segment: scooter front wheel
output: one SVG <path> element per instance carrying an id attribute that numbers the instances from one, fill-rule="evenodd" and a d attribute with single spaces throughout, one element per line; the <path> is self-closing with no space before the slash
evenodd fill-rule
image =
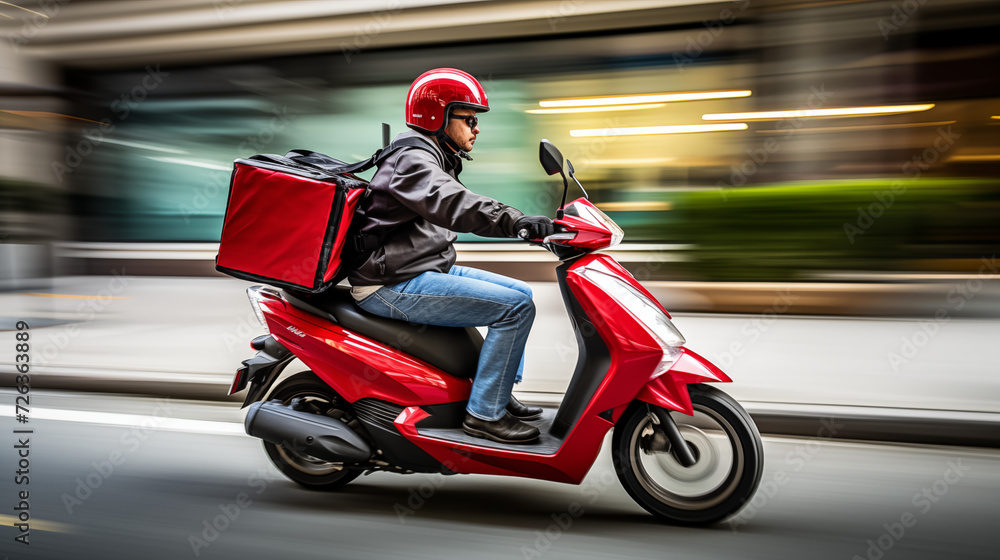
<path id="1" fill-rule="evenodd" d="M 683 525 L 704 525 L 718 522 L 735 513 L 751 499 L 760 481 L 763 464 L 762 442 L 757 428 L 745 410 L 726 393 L 707 385 L 691 385 L 689 389 L 694 412 L 693 417 L 675 411 L 670 414 L 696 459 L 692 466 L 684 467 L 670 451 L 670 444 L 656 428 L 650 405 L 643 402 L 635 402 L 614 427 L 612 453 L 615 470 L 627 493 L 643 508 L 663 520 Z"/>

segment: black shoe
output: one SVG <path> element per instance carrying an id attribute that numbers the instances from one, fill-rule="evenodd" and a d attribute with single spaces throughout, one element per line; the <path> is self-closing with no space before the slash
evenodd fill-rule
<path id="1" fill-rule="evenodd" d="M 534 420 L 540 418 L 543 412 L 543 409 L 539 407 L 531 407 L 523 404 L 515 397 L 512 394 L 506 408 L 507 411 L 516 418 L 520 420 Z"/>
<path id="2" fill-rule="evenodd" d="M 464 432 L 472 436 L 484 438 L 503 443 L 531 443 L 541 435 L 538 429 L 522 422 L 508 413 L 496 421 L 484 421 L 467 413 L 463 425 Z"/>

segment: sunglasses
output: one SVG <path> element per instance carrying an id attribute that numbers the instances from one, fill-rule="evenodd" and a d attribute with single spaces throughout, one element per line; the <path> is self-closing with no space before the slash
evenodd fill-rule
<path id="1" fill-rule="evenodd" d="M 464 120 L 467 125 L 469 126 L 470 130 L 474 130 L 478 125 L 478 117 L 475 115 L 466 116 L 458 115 L 454 115 L 450 118 L 455 119 Z"/>

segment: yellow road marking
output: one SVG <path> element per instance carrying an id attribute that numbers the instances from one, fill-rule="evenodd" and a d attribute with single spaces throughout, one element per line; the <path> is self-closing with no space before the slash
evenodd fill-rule
<path id="1" fill-rule="evenodd" d="M 32 118 L 44 118 L 48 117 L 53 118 L 63 118 L 77 120 L 99 124 L 103 124 L 101 122 L 74 116 L 50 112 L 28 111 L 4 110 L 0 110 L 0 112 L 7 113 Z"/>
<path id="2" fill-rule="evenodd" d="M 29 9 L 21 6 L 4 1 L 0 0 L 0 4 L 6 5 L 26 11 L 39 16 L 49 19 L 49 16 Z"/>
<path id="3" fill-rule="evenodd" d="M 72 525 L 55 522 L 44 521 L 31 518 L 28 522 L 31 530 L 36 530 L 50 532 L 71 533 L 75 532 Z M 20 523 L 19 517 L 0 514 L 0 525 L 13 527 L 15 523 Z"/>

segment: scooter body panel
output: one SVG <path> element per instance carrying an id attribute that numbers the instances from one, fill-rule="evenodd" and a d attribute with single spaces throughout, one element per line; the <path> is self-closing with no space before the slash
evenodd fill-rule
<path id="1" fill-rule="evenodd" d="M 676 410 L 689 415 L 694 415 L 687 385 L 691 384 L 709 382 L 732 382 L 730 378 L 713 364 L 693 351 L 686 348 L 679 348 L 681 354 L 668 371 L 651 379 L 642 389 L 636 397 L 640 401 L 647 402 L 671 410 Z"/>
<path id="2" fill-rule="evenodd" d="M 568 280 L 589 316 L 597 319 L 595 325 L 612 350 L 613 363 L 634 364 L 627 371 L 648 372 L 637 392 L 632 391 L 639 376 L 627 374 L 623 377 L 609 375 L 606 383 L 614 388 L 600 404 L 618 408 L 636 399 L 690 415 L 693 411 L 687 385 L 706 382 L 731 382 L 731 378 L 708 360 L 690 349 L 679 347 L 675 349 L 679 355 L 668 370 L 656 374 L 655 369 L 664 351 L 639 320 L 598 286 L 587 281 L 583 271 L 589 267 L 611 272 L 645 295 L 669 316 L 666 310 L 629 272 L 610 256 L 598 254 L 582 257 L 570 271 L 575 273 Z"/>
<path id="3" fill-rule="evenodd" d="M 347 401 L 352 403 L 363 398 L 373 398 L 404 406 L 433 405 L 468 400 L 471 390 L 471 380 L 452 376 L 431 365 L 389 346 L 354 333 L 330 321 L 299 309 L 280 300 L 268 299 L 260 304 L 271 334 Z"/>
<path id="4" fill-rule="evenodd" d="M 532 478 L 574 484 L 580 484 L 595 462 L 605 435 L 614 423 L 596 416 L 589 416 L 579 423 L 554 454 L 543 454 L 471 444 L 428 437 L 418 433 L 417 423 L 427 417 L 427 413 L 419 407 L 409 407 L 396 420 L 395 425 L 405 437 L 454 472 L 465 474 L 488 474 Z"/>

